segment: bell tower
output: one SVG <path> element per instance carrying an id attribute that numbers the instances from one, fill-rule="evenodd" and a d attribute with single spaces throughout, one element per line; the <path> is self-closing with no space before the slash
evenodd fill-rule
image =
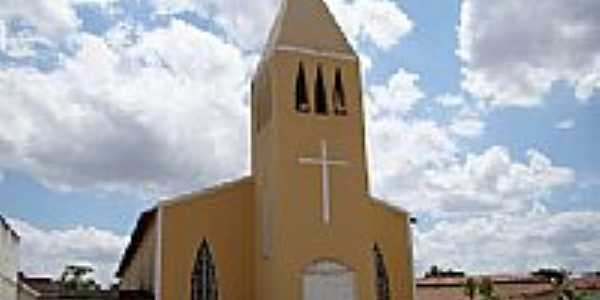
<path id="1" fill-rule="evenodd" d="M 320 0 L 283 0 L 252 83 L 252 171 L 256 180 L 257 234 L 257 291 L 270 291 L 271 295 L 258 295 L 258 299 L 293 299 L 284 293 L 287 282 L 296 282 L 290 278 L 284 278 L 299 272 L 282 271 L 293 265 L 298 267 L 317 257 L 336 256 L 344 257 L 342 253 L 336 254 L 340 240 L 352 240 L 355 233 L 348 227 L 361 220 L 360 212 L 368 209 L 368 187 L 359 59 L 325 4 Z"/>

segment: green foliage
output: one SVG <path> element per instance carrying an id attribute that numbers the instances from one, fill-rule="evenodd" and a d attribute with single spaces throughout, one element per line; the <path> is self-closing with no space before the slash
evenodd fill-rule
<path id="1" fill-rule="evenodd" d="M 478 285 L 473 278 L 469 277 L 466 281 L 464 287 L 464 294 L 468 296 L 470 300 L 474 300 L 475 297 L 478 291 Z"/>
<path id="2" fill-rule="evenodd" d="M 572 287 L 569 287 L 566 289 L 559 295 L 558 300 L 600 300 L 600 295 L 595 295 L 591 293 L 587 292 L 579 292 L 575 291 Z"/>
<path id="3" fill-rule="evenodd" d="M 432 265 L 428 273 L 426 273 L 426 277 L 435 277 L 439 276 L 440 272 L 440 270 L 438 266 L 436 265 Z"/>
<path id="4" fill-rule="evenodd" d="M 60 282 L 64 289 L 71 291 L 89 291 L 96 290 L 98 286 L 94 279 L 87 276 L 90 275 L 94 272 L 93 268 L 87 266 L 75 265 L 66 266 L 60 277 Z"/>
<path id="5" fill-rule="evenodd" d="M 491 278 L 486 277 L 481 280 L 481 281 L 478 288 L 479 293 L 483 300 L 495 300 L 500 299 L 499 295 L 496 294 L 494 286 L 492 281 Z"/>
<path id="6" fill-rule="evenodd" d="M 574 300 L 594 300 L 593 296 L 591 294 L 584 292 L 580 293 L 576 293 L 574 297 Z M 597 297 L 596 299 L 598 299 Z"/>
<path id="7" fill-rule="evenodd" d="M 499 300 L 501 299 L 500 295 L 496 293 L 495 288 L 491 279 L 492 278 L 485 277 L 478 281 L 471 277 L 468 277 L 464 285 L 463 290 L 464 294 L 468 296 L 470 300 L 476 299 L 477 294 L 481 300 Z"/>

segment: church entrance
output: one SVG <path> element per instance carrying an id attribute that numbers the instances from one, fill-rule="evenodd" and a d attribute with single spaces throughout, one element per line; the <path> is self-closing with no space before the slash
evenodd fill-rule
<path id="1" fill-rule="evenodd" d="M 330 260 L 323 260 L 315 263 L 309 266 L 305 271 L 303 275 L 303 300 L 354 300 L 354 274 L 352 270 L 345 266 Z"/>

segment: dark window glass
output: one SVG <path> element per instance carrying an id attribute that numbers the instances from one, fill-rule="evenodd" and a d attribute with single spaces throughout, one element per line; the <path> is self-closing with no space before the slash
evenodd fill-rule
<path id="1" fill-rule="evenodd" d="M 388 275 L 385 264 L 383 255 L 378 245 L 375 243 L 373 250 L 376 278 L 376 300 L 390 300 L 389 284 L 389 280 Z"/>
<path id="2" fill-rule="evenodd" d="M 210 248 L 206 240 L 203 241 L 197 253 L 192 275 L 191 284 L 191 300 L 218 300 L 218 292 L 216 276 L 216 269 L 210 249 Z"/>
<path id="3" fill-rule="evenodd" d="M 298 72 L 296 80 L 295 93 L 295 98 L 296 110 L 299 112 L 306 113 L 310 111 L 310 107 L 307 93 L 305 73 L 302 63 L 300 63 Z"/>
<path id="4" fill-rule="evenodd" d="M 341 69 L 337 68 L 335 76 L 335 81 L 333 95 L 334 111 L 336 115 L 346 115 L 347 111 L 346 110 L 346 104 L 345 93 L 343 85 L 343 81 Z"/>
<path id="5" fill-rule="evenodd" d="M 317 68 L 317 72 L 315 86 L 315 112 L 318 114 L 324 114 L 324 115 L 328 113 L 327 102 L 326 92 L 324 80 L 321 67 L 320 66 Z"/>

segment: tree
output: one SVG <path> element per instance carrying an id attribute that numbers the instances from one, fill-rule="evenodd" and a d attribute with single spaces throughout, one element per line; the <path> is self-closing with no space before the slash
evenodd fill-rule
<path id="1" fill-rule="evenodd" d="M 574 280 L 570 276 L 571 272 L 564 272 L 564 276 L 562 280 L 561 285 L 556 285 L 556 289 L 560 292 L 557 300 L 591 300 L 596 299 L 586 292 L 578 292 Z"/>
<path id="2" fill-rule="evenodd" d="M 60 277 L 60 282 L 63 288 L 67 290 L 74 291 L 87 291 L 96 290 L 98 286 L 93 278 L 87 277 L 95 271 L 92 267 L 80 265 L 70 265 L 65 267 L 65 269 Z"/>
<path id="3" fill-rule="evenodd" d="M 438 277 L 440 274 L 440 270 L 438 266 L 436 265 L 432 265 L 430 268 L 429 272 L 426 272 L 425 276 L 426 278 L 433 277 Z"/>
<path id="4" fill-rule="evenodd" d="M 478 286 L 474 279 L 472 277 L 468 277 L 464 285 L 464 294 L 468 296 L 470 300 L 474 300 L 475 297 L 478 290 Z"/>
<path id="5" fill-rule="evenodd" d="M 484 277 L 478 286 L 478 290 L 480 295 L 481 295 L 484 300 L 496 300 L 500 299 L 499 295 L 495 292 L 495 289 L 491 278 L 487 277 Z"/>
<path id="6" fill-rule="evenodd" d="M 532 275 L 546 278 L 548 281 L 557 286 L 561 286 L 562 285 L 568 280 L 570 275 L 572 275 L 564 268 L 557 269 L 549 268 L 545 268 L 547 269 L 542 268 L 532 273 Z"/>

